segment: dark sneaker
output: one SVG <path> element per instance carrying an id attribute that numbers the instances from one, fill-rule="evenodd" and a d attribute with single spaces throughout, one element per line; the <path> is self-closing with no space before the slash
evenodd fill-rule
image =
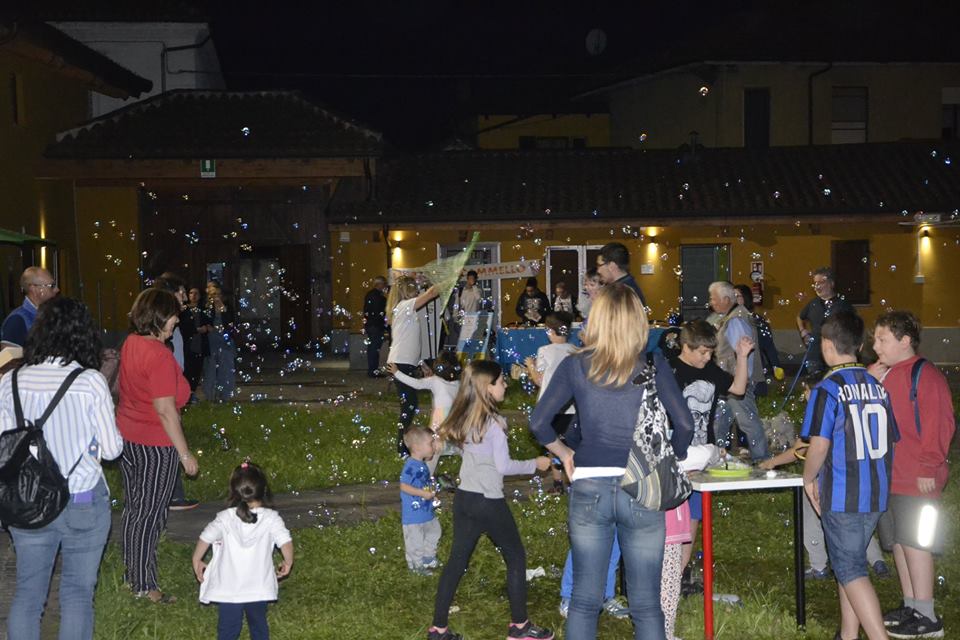
<path id="1" fill-rule="evenodd" d="M 188 499 L 174 499 L 169 502 L 168 509 L 172 511 L 184 511 L 193 509 L 199 506 L 199 501 Z"/>
<path id="2" fill-rule="evenodd" d="M 439 474 L 436 478 L 436 483 L 439 490 L 449 492 L 455 492 L 458 486 L 456 481 L 448 474 Z"/>
<path id="3" fill-rule="evenodd" d="M 805 579 L 810 580 L 824 580 L 832 578 L 832 573 L 828 566 L 821 570 L 820 571 L 811 567 L 804 572 Z"/>
<path id="4" fill-rule="evenodd" d="M 887 564 L 883 560 L 879 560 L 873 564 L 872 567 L 875 577 L 880 578 L 887 578 L 891 576 L 891 572 Z"/>
<path id="5" fill-rule="evenodd" d="M 551 630 L 537 626 L 528 620 L 523 627 L 509 626 L 507 640 L 551 640 L 555 637 Z"/>
<path id="6" fill-rule="evenodd" d="M 883 615 L 883 621 L 885 626 L 889 627 L 898 625 L 912 617 L 914 610 L 910 607 L 902 606 Z"/>
<path id="7" fill-rule="evenodd" d="M 917 638 L 942 638 L 944 634 L 942 619 L 938 617 L 936 620 L 931 620 L 913 609 L 911 617 L 905 620 L 898 625 L 892 626 L 887 628 L 888 635 L 892 638 L 904 638 L 908 639 Z"/>
<path id="8" fill-rule="evenodd" d="M 442 633 L 433 628 L 428 630 L 427 640 L 462 640 L 462 635 L 454 633 L 448 629 L 442 632 Z"/>

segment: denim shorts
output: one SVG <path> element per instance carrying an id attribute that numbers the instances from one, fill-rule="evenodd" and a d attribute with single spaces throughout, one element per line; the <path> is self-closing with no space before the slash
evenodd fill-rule
<path id="1" fill-rule="evenodd" d="M 830 562 L 837 580 L 842 586 L 860 578 L 869 576 L 866 550 L 881 515 L 879 512 L 863 513 L 854 513 L 823 511 L 821 517 L 823 532 Z"/>
<path id="2" fill-rule="evenodd" d="M 703 511 L 702 504 L 702 492 L 693 490 L 689 498 L 690 516 L 691 520 L 695 520 L 699 521 L 702 520 Z"/>

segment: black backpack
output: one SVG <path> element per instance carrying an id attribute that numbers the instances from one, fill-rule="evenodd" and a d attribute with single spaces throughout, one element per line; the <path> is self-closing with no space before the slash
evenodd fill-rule
<path id="1" fill-rule="evenodd" d="M 57 518 L 71 498 L 67 479 L 82 459 L 82 453 L 65 478 L 47 446 L 42 428 L 71 385 L 84 369 L 78 368 L 69 373 L 41 417 L 34 421 L 25 421 L 18 391 L 17 376 L 19 369 L 12 372 L 12 391 L 17 428 L 0 434 L 0 521 L 6 526 L 28 529 L 37 529 L 45 526 Z"/>

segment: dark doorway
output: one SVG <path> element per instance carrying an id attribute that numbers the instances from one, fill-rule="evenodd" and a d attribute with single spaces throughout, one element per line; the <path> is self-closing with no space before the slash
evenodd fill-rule
<path id="1" fill-rule="evenodd" d="M 750 88 L 744 90 L 744 147 L 749 148 L 768 148 L 770 144 L 770 122 L 771 116 L 770 93 L 769 88 Z"/>
<path id="2" fill-rule="evenodd" d="M 730 279 L 729 245 L 692 245 L 681 247 L 681 262 L 682 268 L 681 295 L 682 299 L 681 308 L 682 321 L 688 321 L 700 318 L 706 318 L 709 314 L 709 285 L 714 281 Z"/>

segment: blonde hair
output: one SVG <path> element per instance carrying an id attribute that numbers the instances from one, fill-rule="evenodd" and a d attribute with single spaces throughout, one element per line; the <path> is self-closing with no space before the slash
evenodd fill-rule
<path id="1" fill-rule="evenodd" d="M 418 288 L 415 280 L 408 276 L 399 276 L 391 287 L 387 298 L 386 309 L 386 316 L 388 323 L 392 323 L 394 311 L 396 307 L 400 302 L 411 298 L 415 298 L 418 294 Z"/>
<path id="2" fill-rule="evenodd" d="M 590 356 L 589 380 L 595 384 L 606 386 L 623 386 L 629 382 L 638 362 L 639 357 L 645 350 L 649 332 L 648 318 L 638 295 L 629 287 L 622 284 L 614 283 L 602 288 L 592 303 L 589 321 L 581 337 L 584 346 L 580 351 Z"/>
<path id="3" fill-rule="evenodd" d="M 490 395 L 489 386 L 495 383 L 502 375 L 502 369 L 496 362 L 485 360 L 475 360 L 468 365 L 464 372 L 460 387 L 449 414 L 439 427 L 439 434 L 441 439 L 462 447 L 469 436 L 472 442 L 477 443 L 482 439 L 489 418 L 500 416 L 496 403 Z"/>

